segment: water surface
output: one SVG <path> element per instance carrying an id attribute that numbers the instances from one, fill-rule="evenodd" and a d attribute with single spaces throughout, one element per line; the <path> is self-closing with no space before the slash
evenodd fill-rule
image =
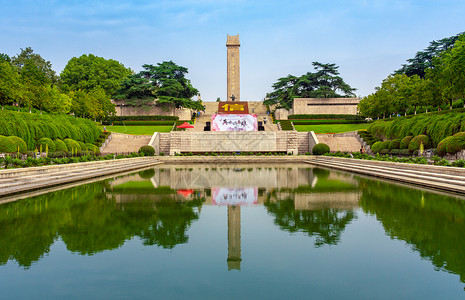
<path id="1" fill-rule="evenodd" d="M 179 165 L 164 166 L 0 205 L 0 299 L 96 298 L 101 299 L 139 298 L 184 299 L 258 299 L 464 299 L 465 261 L 463 253 L 465 230 L 465 201 L 457 197 L 304 165 Z"/>

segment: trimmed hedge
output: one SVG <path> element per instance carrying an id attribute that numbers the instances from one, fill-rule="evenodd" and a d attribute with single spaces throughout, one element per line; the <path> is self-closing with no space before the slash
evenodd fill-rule
<path id="1" fill-rule="evenodd" d="M 408 148 L 411 151 L 419 150 L 420 148 L 421 143 L 423 143 L 424 149 L 430 148 L 431 144 L 431 141 L 429 137 L 425 135 L 417 135 L 419 136 L 415 136 L 410 142 Z"/>
<path id="2" fill-rule="evenodd" d="M 19 152 L 23 154 L 26 154 L 27 152 L 27 146 L 24 140 L 19 137 L 14 136 L 10 136 L 9 138 L 12 142 L 14 144 L 15 152 L 18 152 L 18 146 L 19 148 Z"/>
<path id="3" fill-rule="evenodd" d="M 390 150 L 389 149 L 389 148 L 391 141 L 383 141 L 385 142 L 381 142 L 381 150 L 386 149 Z"/>
<path id="4" fill-rule="evenodd" d="M 107 120 L 109 123 L 113 122 L 113 123 L 121 121 L 153 121 L 157 120 L 162 121 L 175 121 L 179 120 L 179 117 L 175 116 L 150 115 L 152 116 L 116 116 Z"/>
<path id="5" fill-rule="evenodd" d="M 287 120 L 283 120 L 279 121 L 281 126 L 281 130 L 293 130 L 293 127 L 291 121 Z"/>
<path id="6" fill-rule="evenodd" d="M 0 153 L 13 153 L 17 151 L 17 150 L 13 141 L 8 137 L 1 135 L 0 136 Z"/>
<path id="7" fill-rule="evenodd" d="M 44 137 L 52 139 L 61 139 L 70 138 L 79 141 L 94 143 L 100 133 L 100 129 L 91 120 L 78 118 L 66 115 L 54 115 L 16 112 L 5 110 L 0 110 L 0 135 L 11 136 L 16 136 L 21 138 L 26 142 L 28 150 L 34 150 L 37 145 L 37 140 Z"/>
<path id="8" fill-rule="evenodd" d="M 38 142 L 37 148 L 40 149 L 41 144 L 42 146 L 42 151 L 45 151 L 47 147 L 46 147 L 48 144 L 48 151 L 50 152 L 54 152 L 56 151 L 56 147 L 54 142 L 51 139 L 47 138 L 40 138 Z"/>
<path id="9" fill-rule="evenodd" d="M 455 135 L 447 142 L 446 147 L 447 153 L 454 154 L 464 149 L 465 149 L 465 135 L 459 134 L 461 135 Z"/>
<path id="10" fill-rule="evenodd" d="M 330 152 L 330 149 L 328 145 L 324 143 L 317 143 L 312 149 L 312 154 L 315 155 L 322 155 Z"/>
<path id="11" fill-rule="evenodd" d="M 372 143 L 371 149 L 373 153 L 379 153 L 380 150 L 382 150 L 382 143 L 384 142 L 379 141 L 377 143 L 376 141 L 373 145 Z"/>
<path id="12" fill-rule="evenodd" d="M 357 115 L 337 114 L 320 114 L 322 115 L 316 114 L 296 114 L 294 115 L 290 115 L 289 114 L 288 119 L 293 120 L 318 120 L 331 119 L 352 120 L 364 120 L 363 117 Z"/>
<path id="13" fill-rule="evenodd" d="M 400 145 L 401 139 L 395 139 L 391 141 L 388 148 L 390 150 L 396 149 L 400 149 Z"/>
<path id="14" fill-rule="evenodd" d="M 330 119 L 326 120 L 292 120 L 293 124 L 296 125 L 311 125 L 330 124 L 357 124 L 366 123 L 366 121 L 362 120 L 353 120 L 335 119 Z"/>
<path id="15" fill-rule="evenodd" d="M 447 145 L 449 142 L 453 137 L 454 136 L 451 136 L 447 137 L 440 142 L 437 147 L 437 151 L 438 155 L 443 156 L 447 154 Z"/>
<path id="16" fill-rule="evenodd" d="M 116 125 L 123 124 L 127 126 L 174 126 L 172 125 L 176 122 L 174 120 L 172 121 L 130 121 L 118 122 L 114 122 L 113 125 Z"/>
<path id="17" fill-rule="evenodd" d="M 85 143 L 86 149 L 86 151 L 93 152 L 95 154 L 99 154 L 100 152 L 100 151 L 99 147 L 93 144 L 87 143 L 86 145 Z"/>
<path id="18" fill-rule="evenodd" d="M 145 155 L 143 156 L 154 156 L 155 154 L 155 150 L 152 146 L 146 145 L 141 147 L 140 148 L 138 152 L 138 153 L 143 154 Z"/>
<path id="19" fill-rule="evenodd" d="M 413 136 L 408 136 L 404 137 L 401 141 L 399 145 L 400 149 L 408 149 L 409 144 L 410 142 L 413 138 Z"/>
<path id="20" fill-rule="evenodd" d="M 58 139 L 57 138 L 54 142 L 56 147 L 55 151 L 58 152 L 68 152 L 68 149 L 66 145 L 62 140 Z"/>
<path id="21" fill-rule="evenodd" d="M 397 117 L 393 119 L 378 120 L 371 124 L 368 129 L 372 136 L 374 136 L 380 139 L 391 139 L 402 138 L 408 136 L 426 135 L 430 137 L 431 141 L 431 146 L 435 146 L 446 137 L 461 131 L 465 131 L 465 109 L 450 110 L 444 111 L 417 115 L 415 116 Z"/>

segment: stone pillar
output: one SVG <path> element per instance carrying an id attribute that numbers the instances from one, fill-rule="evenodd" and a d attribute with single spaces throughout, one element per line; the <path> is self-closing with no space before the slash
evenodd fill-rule
<path id="1" fill-rule="evenodd" d="M 227 44 L 226 42 L 227 50 L 227 97 L 226 101 L 240 101 L 240 63 L 239 50 L 240 44 L 239 39 L 239 35 L 233 36 L 227 35 Z"/>

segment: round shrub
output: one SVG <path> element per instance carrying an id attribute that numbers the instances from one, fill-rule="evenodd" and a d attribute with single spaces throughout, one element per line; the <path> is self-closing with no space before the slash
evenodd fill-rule
<path id="1" fill-rule="evenodd" d="M 455 135 L 447 142 L 446 147 L 447 153 L 454 154 L 460 151 L 465 149 L 465 135 Z"/>
<path id="2" fill-rule="evenodd" d="M 437 150 L 438 155 L 443 156 L 447 154 L 447 145 L 449 142 L 453 137 L 454 136 L 450 136 L 448 137 L 447 137 L 441 141 L 440 142 L 438 145 Z"/>
<path id="3" fill-rule="evenodd" d="M 64 144 L 65 143 L 68 150 L 69 151 L 76 153 L 81 151 L 81 148 L 78 142 L 72 139 L 68 138 L 64 140 Z"/>
<path id="4" fill-rule="evenodd" d="M 42 146 L 42 151 L 46 152 L 45 151 L 48 144 L 48 151 L 50 152 L 54 152 L 56 151 L 56 147 L 54 142 L 51 139 L 47 138 L 40 138 L 38 142 L 37 148 L 40 149 L 41 144 Z"/>
<path id="5" fill-rule="evenodd" d="M 465 132 L 459 132 L 453 135 L 455 137 L 465 137 Z"/>
<path id="6" fill-rule="evenodd" d="M 54 142 L 56 147 L 55 151 L 63 152 L 67 152 L 68 150 L 68 149 L 65 143 L 60 139 L 56 139 Z"/>
<path id="7" fill-rule="evenodd" d="M 409 156 L 413 153 L 408 149 L 400 149 L 399 154 L 401 155 L 408 156 Z"/>
<path id="8" fill-rule="evenodd" d="M 97 146 L 93 144 L 87 143 L 86 145 L 85 143 L 87 151 L 90 153 L 95 154 L 93 155 L 98 155 L 100 152 L 99 146 L 98 148 Z"/>
<path id="9" fill-rule="evenodd" d="M 380 146 L 382 151 L 384 149 L 389 149 L 389 144 L 390 146 L 391 141 L 386 141 L 382 142 Z"/>
<path id="10" fill-rule="evenodd" d="M 382 148 L 383 142 L 377 141 L 379 142 L 375 142 L 371 147 L 372 152 L 375 153 L 379 153 Z"/>
<path id="11" fill-rule="evenodd" d="M 77 142 L 79 145 L 82 152 L 86 151 L 86 147 L 87 148 L 85 144 L 86 143 L 80 142 L 82 141 L 77 141 Z"/>
<path id="12" fill-rule="evenodd" d="M 313 155 L 322 155 L 330 152 L 330 149 L 328 145 L 324 143 L 319 143 L 315 145 L 312 150 Z"/>
<path id="13" fill-rule="evenodd" d="M 413 136 L 408 136 L 404 137 L 401 141 L 399 145 L 400 149 L 408 149 L 409 144 L 410 142 L 413 138 Z"/>
<path id="14" fill-rule="evenodd" d="M 398 155 L 401 154 L 401 149 L 393 149 L 389 152 L 394 155 Z"/>
<path id="15" fill-rule="evenodd" d="M 17 152 L 19 146 L 19 152 L 23 154 L 26 154 L 27 150 L 27 145 L 25 141 L 19 137 L 15 136 L 10 136 L 9 138 L 12 142 L 14 145 L 15 152 Z"/>
<path id="16" fill-rule="evenodd" d="M 15 145 L 12 140 L 8 137 L 2 136 L 0 134 L 0 153 L 13 153 L 17 151 Z"/>
<path id="17" fill-rule="evenodd" d="M 431 141 L 429 137 L 425 135 L 416 135 L 410 142 L 408 148 L 411 151 L 419 150 L 421 144 L 422 142 L 425 150 L 431 146 Z"/>
<path id="18" fill-rule="evenodd" d="M 400 145 L 401 139 L 395 139 L 391 141 L 388 148 L 390 150 L 396 149 L 400 149 Z"/>
<path id="19" fill-rule="evenodd" d="M 138 152 L 143 155 L 146 156 L 151 156 L 155 155 L 155 150 L 152 146 L 147 145 L 140 147 L 140 148 Z"/>

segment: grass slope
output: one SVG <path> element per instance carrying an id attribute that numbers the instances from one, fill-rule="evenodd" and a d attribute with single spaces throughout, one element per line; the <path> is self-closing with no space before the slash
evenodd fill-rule
<path id="1" fill-rule="evenodd" d="M 336 124 L 314 125 L 296 125 L 294 126 L 297 131 L 304 132 L 313 131 L 316 133 L 340 133 L 344 132 L 355 131 L 368 128 L 369 124 L 365 123 L 363 124 Z"/>

